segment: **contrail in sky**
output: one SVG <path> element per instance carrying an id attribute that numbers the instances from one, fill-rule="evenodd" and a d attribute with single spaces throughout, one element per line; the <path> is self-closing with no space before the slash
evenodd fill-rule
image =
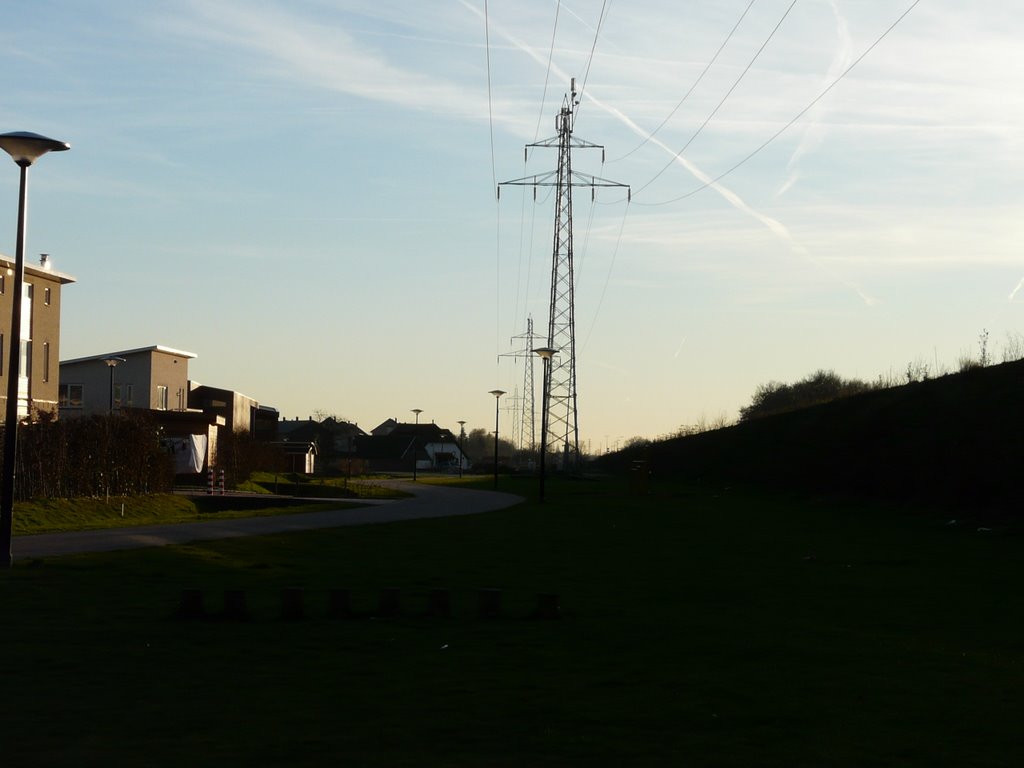
<path id="1" fill-rule="evenodd" d="M 807 248 L 797 243 L 787 228 L 779 221 L 758 211 L 745 202 L 739 195 L 715 180 L 692 163 L 686 158 L 643 129 L 621 111 L 602 102 L 587 92 L 583 92 L 585 97 L 596 106 L 619 120 L 639 136 L 661 148 L 701 183 L 715 191 L 735 208 L 758 221 L 788 245 L 793 251 L 854 292 L 869 306 L 875 306 L 875 300 L 865 294 L 855 285 L 838 277 L 810 253 Z M 490 22 L 490 28 L 542 66 L 548 67 L 548 60 L 512 34 Z M 460 0 L 463 6 L 483 19 L 481 12 L 465 0 Z M 552 64 L 552 68 L 563 80 L 568 80 L 570 76 Z"/>
<path id="2" fill-rule="evenodd" d="M 849 66 L 852 56 L 852 44 L 847 23 L 834 0 L 829 0 L 836 22 L 837 29 L 838 47 L 829 66 L 825 79 L 826 83 L 834 82 Z M 802 158 L 821 142 L 821 133 L 818 129 L 821 120 L 813 119 L 805 130 L 798 146 L 787 164 L 788 177 L 776 193 L 776 197 L 782 196 L 799 180 L 800 175 L 798 166 Z M 817 110 L 808 113 L 813 116 Z"/>
<path id="3" fill-rule="evenodd" d="M 1023 277 L 1014 289 L 1009 296 L 1008 299 L 1012 302 L 1015 298 L 1017 294 L 1024 286 L 1024 279 Z"/>

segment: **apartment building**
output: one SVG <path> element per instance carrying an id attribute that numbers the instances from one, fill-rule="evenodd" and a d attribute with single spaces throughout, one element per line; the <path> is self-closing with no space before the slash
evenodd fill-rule
<path id="1" fill-rule="evenodd" d="M 25 264 L 21 316 L 21 337 L 19 347 L 18 417 L 30 416 L 34 418 L 41 412 L 56 413 L 58 409 L 59 359 L 61 305 L 61 288 L 75 281 L 75 277 L 54 270 L 50 259 L 44 254 L 37 265 Z M 0 254 L 0 404 L 0 423 L 6 414 L 10 349 L 10 331 L 13 305 L 14 259 Z"/>

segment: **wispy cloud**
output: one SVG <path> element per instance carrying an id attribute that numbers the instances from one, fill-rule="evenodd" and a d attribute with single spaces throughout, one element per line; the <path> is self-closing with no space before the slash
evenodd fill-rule
<path id="1" fill-rule="evenodd" d="M 256 8 L 250 3 L 228 2 L 191 2 L 191 16 L 167 22 L 173 31 L 192 40 L 201 40 L 256 55 L 266 73 L 302 87 L 320 88 L 378 102 L 397 105 L 416 111 L 445 114 L 474 112 L 482 97 L 482 88 L 470 88 L 396 64 L 388 55 L 370 46 L 338 24 L 325 24 L 322 18 L 305 17 L 281 7 L 267 6 Z"/>

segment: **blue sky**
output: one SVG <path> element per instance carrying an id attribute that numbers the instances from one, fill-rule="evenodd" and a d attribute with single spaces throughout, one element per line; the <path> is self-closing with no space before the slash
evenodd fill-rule
<path id="1" fill-rule="evenodd" d="M 705 190 L 693 192 L 739 163 L 806 109 L 908 9 L 914 0 L 705 0 L 543 0 L 430 2 L 43 0 L 9 10 L 0 37 L 2 131 L 29 130 L 71 142 L 72 151 L 43 158 L 31 172 L 29 254 L 44 252 L 79 281 L 64 292 L 62 354 L 65 359 L 157 343 L 197 353 L 189 372 L 200 382 L 241 390 L 292 418 L 321 410 L 371 426 L 416 408 L 442 425 L 493 426 L 492 388 L 521 392 L 524 362 L 510 356 L 531 314 L 539 331 L 546 326 L 553 200 L 515 188 L 495 200 L 494 183 L 555 168 L 554 151 L 536 151 L 524 166 L 523 144 L 550 137 L 570 76 L 584 86 L 575 134 L 608 149 L 575 153 L 574 168 L 632 185 L 631 204 L 613 189 L 575 197 L 580 438 L 595 452 L 633 435 L 656 436 L 704 419 L 734 418 L 759 383 L 794 380 L 823 367 L 867 379 L 901 373 L 913 361 L 954 370 L 961 355 L 976 355 L 984 328 L 994 357 L 1024 328 L 1021 187 L 1024 164 L 1024 16 L 1014 3 L 923 0 L 813 107 L 760 152 Z M 0 252 L 13 253 L 17 171 L 12 163 L 0 183 Z M 503 411 L 503 433 L 515 418 Z"/>

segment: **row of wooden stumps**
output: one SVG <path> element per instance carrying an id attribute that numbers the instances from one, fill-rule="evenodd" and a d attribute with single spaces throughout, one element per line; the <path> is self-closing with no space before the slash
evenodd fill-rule
<path id="1" fill-rule="evenodd" d="M 218 613 L 207 612 L 202 589 L 183 589 L 175 617 L 187 620 L 198 620 L 216 618 L 234 621 L 244 621 L 251 618 L 245 591 L 236 589 L 225 590 L 223 594 L 223 609 Z M 280 619 L 294 621 L 311 618 L 306 606 L 305 590 L 301 588 L 284 588 L 280 594 Z M 328 592 L 327 617 L 335 619 L 349 619 L 360 618 L 352 606 L 350 589 L 333 589 Z M 453 614 L 450 589 L 438 588 L 429 591 L 426 610 L 422 615 L 437 618 L 451 618 Z M 477 616 L 486 619 L 502 618 L 502 589 L 479 589 Z M 385 588 L 380 591 L 377 611 L 366 615 L 370 617 L 392 618 L 401 615 L 401 590 L 397 588 Z M 557 619 L 561 617 L 559 595 L 550 593 L 539 593 L 536 597 L 536 607 L 528 617 L 538 619 Z"/>

